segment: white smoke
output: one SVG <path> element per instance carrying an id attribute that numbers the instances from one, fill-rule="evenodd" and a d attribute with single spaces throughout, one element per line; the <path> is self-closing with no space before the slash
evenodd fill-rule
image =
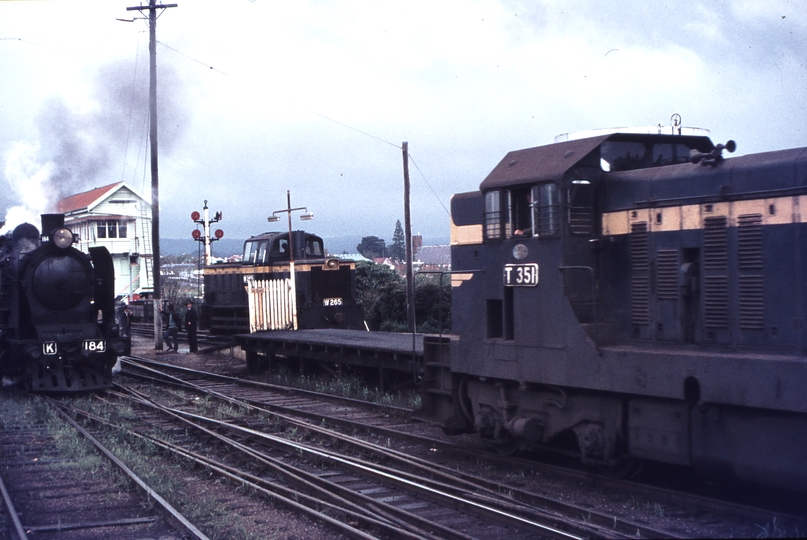
<path id="1" fill-rule="evenodd" d="M 142 156 L 145 152 L 145 147 L 137 148 L 132 139 L 144 145 L 148 116 L 148 78 L 145 72 L 133 82 L 134 66 L 131 62 L 117 62 L 99 68 L 93 93 L 90 97 L 95 106 L 80 108 L 69 105 L 62 96 L 55 94 L 46 99 L 35 121 L 38 133 L 38 142 L 16 142 L 5 154 L 5 178 L 8 186 L 5 194 L 0 184 L 0 192 L 17 205 L 8 209 L 5 226 L 0 231 L 1 235 L 26 221 L 39 227 L 40 214 L 54 212 L 56 204 L 62 198 L 125 178 L 120 170 L 114 171 L 114 165 L 126 161 L 126 154 L 130 151 Z M 160 73 L 162 96 L 158 102 L 160 122 L 161 152 L 168 153 L 177 144 L 189 123 L 190 112 L 183 98 L 185 94 L 183 81 L 169 65 L 162 65 Z M 130 176 L 136 178 L 136 170 Z"/>
<path id="2" fill-rule="evenodd" d="M 27 222 L 39 226 L 39 214 L 51 212 L 58 196 L 50 187 L 50 181 L 56 166 L 53 162 L 41 163 L 38 159 L 40 148 L 38 143 L 18 142 L 13 144 L 11 148 L 5 155 L 5 176 L 9 190 L 21 204 L 10 208 L 5 217 L 5 225 L 0 230 L 0 235 L 12 230 L 18 225 Z"/>

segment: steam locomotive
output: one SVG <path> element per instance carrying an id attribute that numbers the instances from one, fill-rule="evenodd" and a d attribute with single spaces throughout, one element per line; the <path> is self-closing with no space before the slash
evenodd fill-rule
<path id="1" fill-rule="evenodd" d="M 204 269 L 204 295 L 200 318 L 200 327 L 216 334 L 232 334 L 271 330 L 331 328 L 344 329 L 364 329 L 361 308 L 356 299 L 355 278 L 355 262 L 326 257 L 322 238 L 303 231 L 269 232 L 245 240 L 242 262 L 213 264 Z"/>
<path id="2" fill-rule="evenodd" d="M 703 472 L 803 491 L 807 481 L 807 147 L 724 159 L 723 151 L 734 151 L 736 144 L 715 145 L 706 135 L 622 133 L 601 134 L 508 153 L 474 192 L 455 194 L 451 202 L 453 339 L 432 343 L 432 361 L 426 361 L 423 417 L 436 421 L 448 432 L 476 432 L 505 452 L 521 448 L 551 448 L 578 455 L 584 462 L 624 473 L 645 459 L 692 467 Z"/>
<path id="3" fill-rule="evenodd" d="M 73 247 L 76 237 L 65 227 L 63 214 L 43 214 L 42 219 L 42 236 L 32 224 L 21 224 L 9 235 L 0 237 L 0 373 L 5 378 L 21 380 L 30 392 L 69 392 L 95 390 L 111 386 L 111 371 L 118 357 L 130 353 L 130 338 L 122 336 L 116 316 L 114 297 L 114 271 L 112 258 L 105 247 L 90 248 L 89 256 Z"/>

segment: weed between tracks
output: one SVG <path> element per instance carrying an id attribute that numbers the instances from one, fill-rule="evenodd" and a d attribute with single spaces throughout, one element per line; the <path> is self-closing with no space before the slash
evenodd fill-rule
<path id="1" fill-rule="evenodd" d="M 296 388 L 387 405 L 415 410 L 420 408 L 421 399 L 417 389 L 405 389 L 392 392 L 383 392 L 377 387 L 368 386 L 366 380 L 358 374 L 344 374 L 334 377 L 327 375 L 303 375 L 287 365 L 277 365 L 277 372 L 259 374 L 255 379 L 267 383 Z"/>
<path id="2" fill-rule="evenodd" d="M 102 428 L 96 437 L 144 481 L 210 537 L 216 539 L 255 540 L 269 538 L 282 538 L 281 527 L 262 525 L 259 533 L 255 531 L 256 520 L 252 517 L 244 517 L 228 508 L 217 489 L 208 489 L 208 483 L 199 484 L 195 482 L 200 471 L 209 480 L 210 473 L 179 459 L 167 459 L 153 443 L 126 434 L 122 429 Z M 109 488 L 109 496 L 112 501 L 117 495 L 130 490 L 129 478 L 110 465 L 85 438 L 69 425 L 40 397 L 4 392 L 0 404 L 0 429 L 44 429 L 53 443 L 52 462 L 46 465 L 56 470 L 69 468 L 86 471 L 88 478 L 102 470 L 110 471 L 116 480 Z M 98 416 L 122 428 L 129 428 L 140 416 L 129 406 L 110 402 L 102 397 L 91 395 L 68 399 L 69 405 Z M 211 401 L 205 404 L 206 413 L 227 419 L 244 414 L 238 407 L 224 406 Z M 167 433 L 156 425 L 151 435 L 171 442 L 183 434 Z M 165 399 L 176 405 L 189 401 L 193 396 L 169 396 Z M 44 454 L 33 459 L 47 460 L 52 459 Z"/>

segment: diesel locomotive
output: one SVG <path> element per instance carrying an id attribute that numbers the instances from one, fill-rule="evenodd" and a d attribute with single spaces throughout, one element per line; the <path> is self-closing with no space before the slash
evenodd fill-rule
<path id="1" fill-rule="evenodd" d="M 355 262 L 327 257 L 321 237 L 302 231 L 287 232 L 268 232 L 245 240 L 242 262 L 217 263 L 204 269 L 204 295 L 200 318 L 200 327 L 216 334 L 234 334 L 270 330 L 287 330 L 328 328 L 343 329 L 364 329 L 361 308 L 356 299 L 355 276 Z"/>
<path id="2" fill-rule="evenodd" d="M 726 158 L 736 144 L 715 145 L 706 135 L 629 133 L 602 134 L 509 152 L 473 192 L 455 194 L 451 202 L 453 337 L 425 345 L 432 353 L 425 365 L 424 417 L 438 422 L 447 432 L 476 432 L 505 452 L 521 448 L 552 448 L 579 456 L 585 463 L 625 473 L 644 459 L 691 467 L 703 472 L 798 490 L 807 490 L 807 168 L 807 147 Z"/>
<path id="3" fill-rule="evenodd" d="M 91 248 L 89 256 L 73 247 L 76 237 L 64 224 L 64 216 L 60 214 L 44 214 L 42 218 L 42 234 L 31 224 L 18 225 L 10 235 L 0 237 L 0 372 L 4 378 L 23 381 L 29 392 L 69 392 L 95 390 L 112 386 L 111 371 L 119 356 L 130 353 L 130 338 L 122 336 L 116 316 L 113 260 L 105 247 Z"/>

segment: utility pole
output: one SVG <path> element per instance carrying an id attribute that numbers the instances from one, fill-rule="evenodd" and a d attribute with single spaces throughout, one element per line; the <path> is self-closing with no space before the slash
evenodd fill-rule
<path id="1" fill-rule="evenodd" d="M 153 273 L 154 292 L 153 297 L 154 321 L 154 344 L 156 350 L 162 350 L 163 343 L 161 306 L 160 246 L 159 219 L 159 196 L 158 163 L 156 77 L 156 28 L 157 10 L 166 8 L 177 7 L 177 4 L 157 4 L 155 0 L 149 0 L 149 6 L 126 7 L 127 11 L 138 11 L 149 10 L 149 23 L 150 38 L 149 42 L 150 64 L 150 75 L 149 96 L 150 108 L 149 112 L 150 128 L 150 141 L 152 192 L 152 227 Z"/>
<path id="2" fill-rule="evenodd" d="M 408 331 L 415 334 L 415 294 L 413 268 L 413 260 L 411 230 L 410 203 L 410 185 L 408 159 L 408 142 L 402 142 L 404 185 L 405 237 L 406 259 L 407 301 L 407 311 Z"/>

